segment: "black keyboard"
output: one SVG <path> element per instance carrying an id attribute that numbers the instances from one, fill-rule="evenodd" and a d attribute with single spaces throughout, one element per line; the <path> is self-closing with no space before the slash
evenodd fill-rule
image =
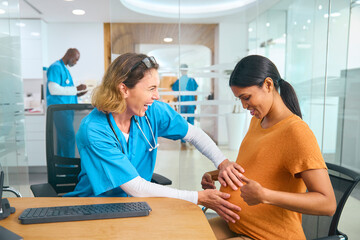
<path id="1" fill-rule="evenodd" d="M 134 217 L 145 216 L 149 215 L 151 209 L 149 205 L 145 202 L 127 202 L 123 203 L 115 203 L 103 204 L 83 205 L 63 206 L 55 207 L 33 208 L 25 209 L 19 218 L 22 224 L 45 223 L 55 222 L 74 221 L 87 220 L 104 219 L 115 218 Z"/>

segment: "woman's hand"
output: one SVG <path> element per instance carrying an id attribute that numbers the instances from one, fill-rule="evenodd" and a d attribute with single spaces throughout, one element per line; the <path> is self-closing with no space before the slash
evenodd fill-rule
<path id="1" fill-rule="evenodd" d="M 228 184 L 233 190 L 237 190 L 237 186 L 242 187 L 243 183 L 240 181 L 244 179 L 243 173 L 245 172 L 243 168 L 241 166 L 234 162 L 228 161 L 230 160 L 226 159 L 218 166 L 219 172 L 219 174 L 218 179 L 222 186 L 226 187 Z"/>
<path id="2" fill-rule="evenodd" d="M 202 187 L 204 190 L 209 189 L 216 189 L 216 187 L 212 178 L 211 174 L 207 173 L 205 173 L 202 178 L 201 183 Z"/>
<path id="3" fill-rule="evenodd" d="M 227 201 L 226 199 L 230 198 L 230 194 L 221 192 L 217 190 L 213 189 L 206 189 L 208 190 L 200 191 L 198 193 L 198 204 L 200 204 L 208 208 L 210 208 L 217 212 L 226 222 L 231 222 L 235 223 L 235 221 L 240 219 L 240 218 L 234 211 L 238 212 L 242 209 L 238 206 Z"/>
<path id="4" fill-rule="evenodd" d="M 262 203 L 264 203 L 264 196 L 265 188 L 264 188 L 257 182 L 253 180 L 249 179 L 243 179 L 243 182 L 246 183 L 245 185 L 241 187 L 241 193 L 240 195 L 243 199 L 249 206 L 256 205 Z"/>

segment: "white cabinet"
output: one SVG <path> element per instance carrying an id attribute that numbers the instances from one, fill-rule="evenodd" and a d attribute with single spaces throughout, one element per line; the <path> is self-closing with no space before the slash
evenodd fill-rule
<path id="1" fill-rule="evenodd" d="M 28 162 L 29 166 L 46 166 L 46 160 L 45 129 L 45 115 L 37 115 L 25 115 L 25 146 L 26 152 L 28 156 Z"/>
<path id="2" fill-rule="evenodd" d="M 23 19 L 19 25 L 21 29 L 21 56 L 22 78 L 25 79 L 42 79 L 43 75 L 42 64 L 42 33 L 41 20 L 25 20 Z"/>

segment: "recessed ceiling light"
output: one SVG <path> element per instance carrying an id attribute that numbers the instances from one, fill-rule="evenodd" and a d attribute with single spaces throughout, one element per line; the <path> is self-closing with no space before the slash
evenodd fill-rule
<path id="1" fill-rule="evenodd" d="M 311 22 L 310 18 L 309 20 L 308 18 L 307 23 L 310 24 Z"/>
<path id="2" fill-rule="evenodd" d="M 178 18 L 179 14 L 181 15 L 181 18 L 204 18 L 220 16 L 231 14 L 238 12 L 242 9 L 257 1 L 255 0 L 232 0 L 214 1 L 216 0 L 208 1 L 181 1 L 181 4 L 179 6 L 179 1 L 159 0 L 154 1 L 144 0 L 119 0 L 127 8 L 136 12 L 148 15 L 155 16 L 171 18 Z"/>
<path id="3" fill-rule="evenodd" d="M 71 12 L 75 15 L 84 15 L 85 13 L 85 11 L 81 9 L 76 9 Z"/>
<path id="4" fill-rule="evenodd" d="M 25 23 L 19 22 L 15 24 L 17 25 L 15 26 L 24 27 L 27 25 Z"/>
<path id="5" fill-rule="evenodd" d="M 40 36 L 40 33 L 38 32 L 31 32 L 31 35 L 34 36 Z"/>
<path id="6" fill-rule="evenodd" d="M 169 37 L 165 37 L 163 40 L 163 41 L 168 43 L 173 42 L 173 38 Z"/>
<path id="7" fill-rule="evenodd" d="M 338 12 L 333 12 L 335 13 L 331 13 L 330 16 L 330 17 L 338 17 L 342 15 Z M 329 16 L 328 14 L 324 14 L 324 18 L 328 18 Z"/>
<path id="8" fill-rule="evenodd" d="M 4 1 L 3 0 L 2 5 L 7 6 L 8 6 L 8 1 Z"/>
<path id="9" fill-rule="evenodd" d="M 252 32 L 254 30 L 252 28 L 248 28 L 248 32 Z"/>
<path id="10" fill-rule="evenodd" d="M 4 14 L 6 11 L 2 9 L 0 9 L 0 14 Z"/>
<path id="11" fill-rule="evenodd" d="M 321 5 L 319 5 L 318 8 L 320 10 L 324 7 Z"/>
<path id="12" fill-rule="evenodd" d="M 266 24 L 266 27 L 270 27 L 270 23 L 268 21 Z"/>

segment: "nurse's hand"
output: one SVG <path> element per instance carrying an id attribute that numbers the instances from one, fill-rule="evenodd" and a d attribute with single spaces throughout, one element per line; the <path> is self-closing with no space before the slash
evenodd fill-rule
<path id="1" fill-rule="evenodd" d="M 210 175 L 207 171 L 203 176 L 201 182 L 202 187 L 204 190 L 209 189 L 216 189 L 216 187 L 212 178 L 211 173 Z"/>
<path id="2" fill-rule="evenodd" d="M 231 222 L 236 223 L 234 222 L 240 219 L 239 215 L 234 212 L 234 211 L 238 212 L 242 209 L 240 207 L 229 202 L 226 199 L 230 198 L 230 194 L 221 192 L 217 190 L 211 189 L 212 190 L 208 189 L 207 190 L 201 191 L 198 192 L 198 204 L 199 204 L 212 209 L 217 212 L 219 216 L 220 216 L 227 222 Z"/>
<path id="3" fill-rule="evenodd" d="M 264 197 L 266 189 L 267 188 L 262 187 L 259 183 L 253 180 L 249 179 L 243 179 L 244 183 L 247 183 L 242 187 L 241 188 L 241 193 L 240 195 L 246 203 L 250 206 L 256 205 L 261 203 L 265 203 Z"/>
<path id="4" fill-rule="evenodd" d="M 242 187 L 243 185 L 242 180 L 244 177 L 242 173 L 246 172 L 245 171 L 241 166 L 234 162 L 232 162 L 227 159 L 226 159 L 218 166 L 219 172 L 218 179 L 222 186 L 226 187 L 228 184 L 233 190 L 237 190 L 237 186 Z"/>

